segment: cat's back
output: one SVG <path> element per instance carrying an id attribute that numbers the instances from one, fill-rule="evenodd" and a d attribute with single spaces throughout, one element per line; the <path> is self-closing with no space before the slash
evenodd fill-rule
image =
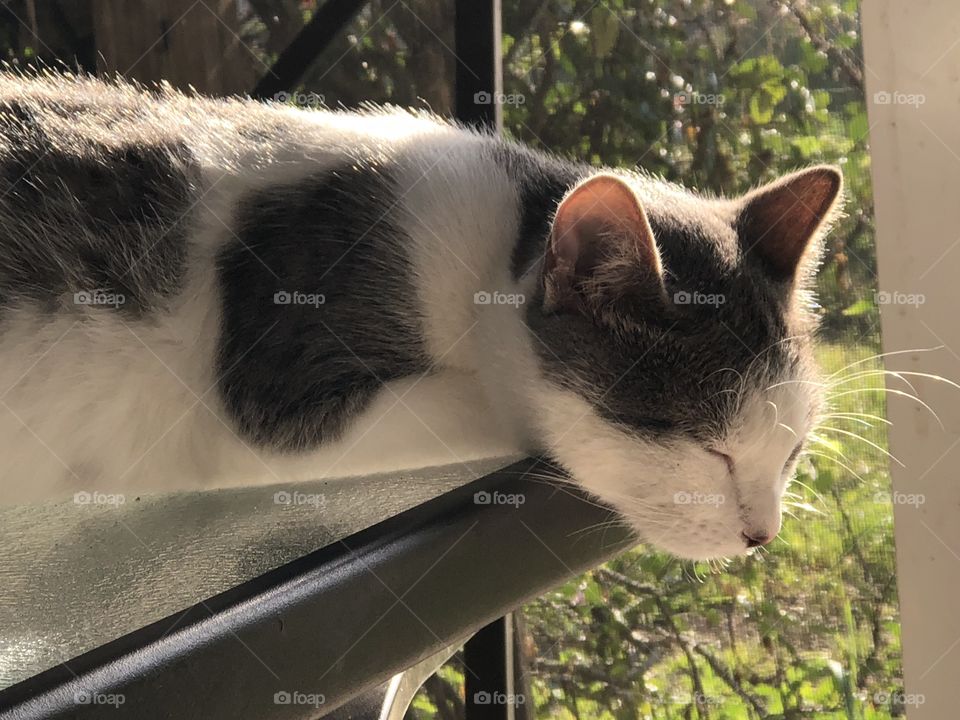
<path id="1" fill-rule="evenodd" d="M 121 81 L 105 82 L 91 77 L 3 72 L 0 76 L 0 304 L 35 302 L 47 305 L 64 297 L 108 287 L 124 296 L 123 310 L 133 316 L 149 311 L 178 291 L 188 257 L 191 229 L 208 214 L 229 227 L 237 201 L 266 186 L 295 183 L 346 163 L 390 162 L 406 152 L 408 164 L 420 147 L 436 150 L 443 142 L 460 143 L 466 134 L 425 114 L 381 109 L 358 113 L 311 110 L 235 98 L 219 99 L 183 94 L 163 85 L 147 89 Z M 199 232 L 192 240 L 202 242 L 206 236 Z"/>
<path id="2" fill-rule="evenodd" d="M 429 135 L 457 136 L 459 130 L 432 115 L 395 108 L 372 108 L 359 112 L 297 107 L 277 102 L 265 103 L 237 97 L 213 98 L 179 91 L 164 83 L 147 87 L 118 79 L 113 81 L 53 72 L 27 73 L 0 71 L 0 151 L 3 155 L 24 157 L 30 152 L 85 157 L 101 157 L 111 150 L 136 146 L 188 150 L 192 161 L 203 167 L 246 169 L 304 159 L 302 152 L 348 152 L 357 158 L 387 152 L 409 139 Z"/>

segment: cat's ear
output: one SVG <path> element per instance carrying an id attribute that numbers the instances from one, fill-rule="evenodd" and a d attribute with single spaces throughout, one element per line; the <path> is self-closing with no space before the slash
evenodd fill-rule
<path id="1" fill-rule="evenodd" d="M 545 309 L 580 309 L 594 305 L 596 300 L 606 295 L 612 297 L 625 290 L 624 284 L 641 285 L 658 296 L 665 296 L 662 265 L 654 236 L 642 206 L 630 186 L 621 178 L 607 174 L 599 174 L 586 179 L 569 192 L 558 207 L 551 230 L 544 263 Z"/>
<path id="2" fill-rule="evenodd" d="M 790 174 L 751 192 L 741 199 L 737 219 L 738 234 L 745 251 L 759 257 L 774 278 L 781 281 L 792 281 L 806 259 L 819 256 L 818 240 L 823 230 L 832 222 L 839 210 L 843 181 L 839 168 L 824 165 L 813 167 Z"/>

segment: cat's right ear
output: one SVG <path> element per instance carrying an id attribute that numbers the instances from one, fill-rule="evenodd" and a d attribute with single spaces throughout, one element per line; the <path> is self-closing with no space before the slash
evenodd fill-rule
<path id="1" fill-rule="evenodd" d="M 614 175 L 600 174 L 587 179 L 572 189 L 559 205 L 551 230 L 544 263 L 544 304 L 546 310 L 581 310 L 595 306 L 606 297 L 615 297 L 624 291 L 623 284 L 641 285 L 661 297 L 666 297 L 663 281 L 663 269 L 653 232 L 641 205 L 631 187 L 622 179 Z"/>
<path id="2" fill-rule="evenodd" d="M 813 270 L 820 253 L 820 241 L 824 231 L 838 215 L 843 195 L 843 178 L 837 167 L 822 165 L 795 172 L 751 192 L 742 199 L 737 222 L 738 232 L 745 250 L 761 259 L 768 271 L 776 280 L 790 282 L 797 276 Z"/>

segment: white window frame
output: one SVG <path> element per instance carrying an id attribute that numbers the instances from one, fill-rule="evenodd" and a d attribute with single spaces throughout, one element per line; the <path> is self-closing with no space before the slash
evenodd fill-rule
<path id="1" fill-rule="evenodd" d="M 881 307 L 882 337 L 884 352 L 944 346 L 935 352 L 913 352 L 886 357 L 886 368 L 927 372 L 960 382 L 960 129 L 960 7 L 955 0 L 930 0 L 922 4 L 893 0 L 863 0 L 862 11 L 866 86 L 876 211 L 879 290 L 893 300 Z M 919 397 L 937 411 L 945 429 L 920 405 L 895 394 L 888 397 L 891 451 L 905 466 L 892 465 L 895 504 L 894 515 L 908 716 L 912 720 L 939 720 L 957 716 L 960 668 L 960 391 L 922 378 L 914 383 Z M 893 378 L 887 387 L 908 390 Z"/>

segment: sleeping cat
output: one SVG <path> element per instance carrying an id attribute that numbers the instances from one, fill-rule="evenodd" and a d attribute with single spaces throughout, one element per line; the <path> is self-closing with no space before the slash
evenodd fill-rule
<path id="1" fill-rule="evenodd" d="M 6 504 L 68 498 L 78 491 L 125 494 L 350 476 L 521 452 L 545 452 L 586 490 L 619 510 L 643 540 L 687 559 L 737 555 L 772 539 L 779 532 L 781 495 L 821 404 L 811 350 L 815 321 L 806 287 L 817 263 L 821 237 L 837 211 L 842 181 L 837 169 L 821 166 L 794 173 L 733 200 L 700 195 L 634 171 L 597 169 L 550 156 L 419 113 L 385 108 L 358 113 L 298 110 L 284 105 L 204 98 L 82 78 L 2 74 L 0 88 L 0 498 Z"/>

